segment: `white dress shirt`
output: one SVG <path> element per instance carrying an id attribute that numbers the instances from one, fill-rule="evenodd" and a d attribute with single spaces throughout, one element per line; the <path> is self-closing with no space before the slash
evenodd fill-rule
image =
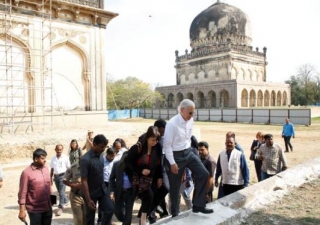
<path id="1" fill-rule="evenodd" d="M 193 122 L 194 124 L 193 118 L 187 121 L 184 120 L 180 113 L 170 119 L 166 126 L 164 137 L 163 147 L 166 157 L 170 164 L 170 165 L 175 164 L 175 161 L 173 155 L 173 151 L 180 151 L 189 148 L 191 145 L 191 141 Z"/>
<path id="2" fill-rule="evenodd" d="M 70 168 L 70 162 L 69 157 L 64 154 L 62 154 L 58 159 L 57 156 L 54 156 L 51 160 L 50 167 L 54 169 L 54 174 L 57 175 L 63 173 L 65 173 L 68 168 Z"/>
<path id="3" fill-rule="evenodd" d="M 104 158 L 104 167 L 103 172 L 104 170 L 103 174 L 104 172 L 104 182 L 109 182 L 109 180 L 111 173 L 114 162 L 114 160 L 112 161 L 111 162 L 106 159 L 106 156 L 102 157 Z"/>

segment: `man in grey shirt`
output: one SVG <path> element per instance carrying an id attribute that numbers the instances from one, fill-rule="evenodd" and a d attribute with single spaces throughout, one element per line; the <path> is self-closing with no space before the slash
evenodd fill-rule
<path id="1" fill-rule="evenodd" d="M 109 225 L 113 216 L 114 206 L 110 197 L 109 191 L 104 183 L 104 179 L 103 174 L 104 163 L 103 158 L 101 154 L 105 149 L 108 143 L 108 141 L 104 135 L 100 134 L 95 136 L 93 140 L 93 145 L 91 149 L 80 159 L 81 181 L 82 189 L 84 195 L 86 206 L 86 225 L 94 225 L 94 221 L 96 208 L 96 203 L 98 202 L 101 208 L 102 212 L 102 225 Z"/>
<path id="2" fill-rule="evenodd" d="M 170 165 L 170 170 L 168 173 L 170 185 L 171 211 L 172 217 L 179 215 L 179 199 L 182 176 L 186 167 L 190 169 L 195 178 L 195 189 L 192 202 L 194 204 L 192 209 L 194 213 L 213 213 L 213 210 L 206 208 L 206 186 L 209 174 L 198 156 L 194 154 L 191 148 L 191 140 L 193 124 L 193 116 L 195 112 L 195 106 L 194 102 L 188 99 L 184 99 L 180 104 L 178 108 L 179 113 L 177 115 L 170 119 L 166 126 L 163 148 L 167 159 Z"/>

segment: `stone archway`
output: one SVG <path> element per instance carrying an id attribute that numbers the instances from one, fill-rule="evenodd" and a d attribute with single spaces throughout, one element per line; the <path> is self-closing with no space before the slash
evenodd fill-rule
<path id="1" fill-rule="evenodd" d="M 258 92 L 257 103 L 258 108 L 259 107 L 263 106 L 263 94 L 261 90 L 259 90 Z"/>
<path id="2" fill-rule="evenodd" d="M 270 98 L 271 102 L 271 106 L 275 106 L 276 104 L 276 94 L 274 90 L 271 92 L 271 100 Z"/>
<path id="3" fill-rule="evenodd" d="M 24 113 L 36 111 L 35 96 L 35 91 L 42 92 L 43 90 L 39 89 L 35 90 L 34 77 L 36 72 L 35 71 L 31 72 L 32 60 L 30 53 L 29 46 L 21 40 L 19 38 L 1 33 L 0 36 L 0 58 L 1 62 L 0 67 L 0 96 L 1 94 L 0 103 L 0 112 L 5 112 L 9 114 L 12 114 L 16 112 L 22 112 Z M 38 71 L 42 71 L 39 67 Z M 37 74 L 42 76 L 44 74 Z"/>
<path id="4" fill-rule="evenodd" d="M 270 95 L 268 90 L 266 90 L 264 94 L 264 106 L 270 106 Z"/>
<path id="5" fill-rule="evenodd" d="M 285 106 L 287 105 L 287 94 L 285 90 L 283 93 L 282 101 L 282 105 Z"/>
<path id="6" fill-rule="evenodd" d="M 180 92 L 178 92 L 176 96 L 176 105 L 179 105 L 180 103 L 184 98 L 183 94 Z"/>
<path id="7" fill-rule="evenodd" d="M 216 93 L 214 91 L 210 91 L 208 94 L 209 103 L 209 107 L 217 107 L 216 97 Z"/>
<path id="8" fill-rule="evenodd" d="M 241 93 L 241 107 L 248 107 L 248 91 L 245 89 L 243 89 Z"/>
<path id="9" fill-rule="evenodd" d="M 174 108 L 175 107 L 174 102 L 175 104 L 174 99 L 174 95 L 171 93 L 169 93 L 167 101 L 168 103 L 167 104 L 168 108 Z"/>
<path id="10" fill-rule="evenodd" d="M 187 95 L 187 98 L 193 101 L 194 101 L 194 98 L 193 93 L 189 92 Z"/>
<path id="11" fill-rule="evenodd" d="M 228 107 L 230 106 L 230 102 L 229 93 L 227 90 L 223 89 L 220 93 L 220 99 L 219 97 L 220 101 L 220 107 L 225 108 L 223 107 Z"/>
<path id="12" fill-rule="evenodd" d="M 251 90 L 250 93 L 249 107 L 255 107 L 256 105 L 256 94 L 254 90 Z"/>
<path id="13" fill-rule="evenodd" d="M 91 90 L 90 85 L 91 79 L 90 64 L 88 61 L 88 56 L 85 51 L 79 46 L 75 43 L 70 40 L 65 40 L 58 43 L 55 43 L 52 48 L 52 80 L 54 91 L 56 92 L 55 97 L 51 99 L 53 107 L 61 108 L 65 110 L 91 110 Z M 62 90 L 69 90 L 70 97 L 65 99 L 65 95 L 61 95 Z M 50 78 L 48 77 L 46 82 L 50 82 Z M 50 96 L 50 93 L 46 93 L 46 97 Z M 46 59 L 47 62 L 50 59 Z"/>
<path id="14" fill-rule="evenodd" d="M 195 107 L 200 108 L 204 108 L 205 106 L 205 101 L 203 92 L 199 91 L 197 94 L 197 106 Z"/>
<path id="15" fill-rule="evenodd" d="M 281 96 L 282 98 L 281 93 L 279 90 L 277 93 L 277 106 L 281 106 Z"/>

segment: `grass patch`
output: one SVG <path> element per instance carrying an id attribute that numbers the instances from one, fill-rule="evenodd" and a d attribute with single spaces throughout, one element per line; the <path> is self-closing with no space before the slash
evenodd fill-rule
<path id="1" fill-rule="evenodd" d="M 311 119 L 311 122 L 314 123 L 320 123 L 320 117 L 315 117 Z"/>

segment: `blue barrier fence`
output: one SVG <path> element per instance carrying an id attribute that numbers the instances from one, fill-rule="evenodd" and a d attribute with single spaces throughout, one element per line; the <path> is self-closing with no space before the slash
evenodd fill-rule
<path id="1" fill-rule="evenodd" d="M 108 119 L 110 120 L 125 119 L 130 118 L 130 110 L 128 109 L 124 110 L 108 110 Z M 132 118 L 136 118 L 139 117 L 139 109 L 132 109 Z"/>

